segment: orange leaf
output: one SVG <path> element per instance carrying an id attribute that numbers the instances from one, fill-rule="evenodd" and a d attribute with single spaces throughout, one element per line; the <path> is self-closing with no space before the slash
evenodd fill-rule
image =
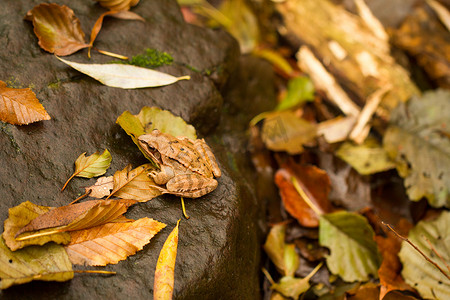
<path id="1" fill-rule="evenodd" d="M 98 178 L 95 184 L 89 187 L 85 188 L 86 193 L 89 193 L 89 196 L 95 198 L 102 198 L 109 195 L 113 189 L 113 176 L 104 176 L 99 178 Z"/>
<path id="2" fill-rule="evenodd" d="M 119 11 L 122 10 L 128 10 L 131 9 L 129 8 L 138 4 L 139 0 L 95 0 L 102 6 L 111 10 Z"/>
<path id="3" fill-rule="evenodd" d="M 178 238 L 178 228 L 180 220 L 178 220 L 176 227 L 172 231 L 166 240 L 161 251 L 158 259 L 156 268 L 155 272 L 154 285 L 154 292 L 153 296 L 155 300 L 172 299 L 173 288 L 174 284 L 174 271 L 177 252 Z"/>
<path id="4" fill-rule="evenodd" d="M 49 52 L 61 56 L 66 56 L 89 46 L 84 40 L 84 32 L 82 31 L 79 19 L 75 16 L 73 10 L 64 5 L 61 6 L 53 3 L 49 4 L 43 3 L 36 6 L 26 14 L 25 20 L 33 21 L 34 31 L 39 40 L 40 47 Z"/>
<path id="5" fill-rule="evenodd" d="M 146 217 L 133 222 L 123 223 L 108 223 L 88 229 L 75 231 L 70 232 L 71 238 L 70 244 L 65 247 L 69 256 L 70 261 L 74 264 L 81 264 L 95 266 L 103 266 L 109 264 L 115 264 L 142 249 L 145 245 L 149 243 L 151 238 L 167 225 Z"/>
<path id="6" fill-rule="evenodd" d="M 48 228 L 55 228 L 54 232 L 59 232 L 79 230 L 96 226 L 109 222 L 117 218 L 126 212 L 127 208 L 137 202 L 133 200 L 92 200 L 85 202 L 59 207 L 49 211 L 33 219 L 29 224 L 18 231 L 16 235 L 31 231 L 35 231 Z M 18 240 L 28 239 L 31 236 L 38 236 L 36 235 L 32 234 Z"/>
<path id="7" fill-rule="evenodd" d="M 296 178 L 302 189 L 318 210 L 322 213 L 331 212 L 331 205 L 328 199 L 328 194 L 330 190 L 330 182 L 326 172 L 314 166 L 302 166 L 292 162 L 283 166 L 275 173 L 275 182 L 279 188 L 281 197 L 286 210 L 289 214 L 296 218 L 301 225 L 307 227 L 316 227 L 320 224 L 318 216 L 297 191 L 292 183 L 292 178 Z"/>
<path id="8" fill-rule="evenodd" d="M 8 88 L 5 82 L 0 80 L 0 119 L 1 121 L 16 125 L 22 125 L 44 120 L 49 120 L 50 117 L 42 105 L 36 97 L 36 95 L 28 88 L 20 89 Z"/>

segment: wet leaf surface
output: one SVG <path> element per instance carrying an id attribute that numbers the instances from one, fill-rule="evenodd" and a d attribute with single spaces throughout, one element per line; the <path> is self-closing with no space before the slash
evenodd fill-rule
<path id="1" fill-rule="evenodd" d="M 95 184 L 89 187 L 85 187 L 86 193 L 89 193 L 89 196 L 95 198 L 102 198 L 107 196 L 110 194 L 114 187 L 113 176 L 105 176 L 98 178 Z"/>

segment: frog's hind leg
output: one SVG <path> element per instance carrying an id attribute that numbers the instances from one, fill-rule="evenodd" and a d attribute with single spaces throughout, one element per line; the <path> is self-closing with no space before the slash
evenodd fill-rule
<path id="1" fill-rule="evenodd" d="M 216 188 L 218 184 L 216 180 L 211 178 L 206 178 L 202 176 L 195 174 L 183 174 L 175 177 L 167 182 L 166 187 L 168 193 L 182 197 L 191 198 L 197 198 L 211 192 Z"/>
<path id="2" fill-rule="evenodd" d="M 208 158 L 206 159 L 212 172 L 217 179 L 221 176 L 221 171 L 218 165 L 215 157 L 211 149 L 202 138 L 194 141 L 194 146 L 195 150 L 201 154 L 202 156 Z"/>

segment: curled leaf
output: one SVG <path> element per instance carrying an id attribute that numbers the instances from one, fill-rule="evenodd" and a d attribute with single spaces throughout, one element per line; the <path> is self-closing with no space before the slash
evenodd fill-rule
<path id="1" fill-rule="evenodd" d="M 72 279 L 74 274 L 72 270 L 72 265 L 68 257 L 66 252 L 62 246 L 56 244 L 50 243 L 43 246 L 32 246 L 12 252 L 6 245 L 4 239 L 0 237 L 0 288 L 5 289 L 11 286 L 26 283 L 33 280 L 54 281 L 66 281 Z"/>
<path id="2" fill-rule="evenodd" d="M 76 176 L 80 177 L 89 178 L 96 177 L 105 174 L 110 165 L 112 159 L 111 155 L 107 149 L 100 155 L 98 151 L 91 155 L 87 157 L 85 157 L 86 152 L 80 155 L 75 162 L 75 172 L 71 176 L 66 182 L 61 190 L 64 190 L 68 183 L 72 178 Z"/>
<path id="3" fill-rule="evenodd" d="M 63 232 L 29 239 L 22 241 L 17 241 L 15 237 L 19 231 L 21 229 L 28 224 L 35 218 L 48 212 L 54 208 L 43 206 L 39 206 L 28 201 L 26 201 L 15 207 L 10 208 L 8 212 L 9 214 L 8 219 L 4 223 L 4 231 L 2 235 L 7 246 L 13 251 L 31 245 L 42 245 L 51 241 L 60 244 L 66 244 L 70 242 L 70 236 L 66 233 Z M 43 231 L 39 231 L 39 233 L 45 232 L 45 228 Z"/>
<path id="4" fill-rule="evenodd" d="M 133 222 L 121 223 L 109 223 L 83 230 L 74 231 L 70 232 L 71 238 L 70 244 L 65 247 L 69 256 L 70 261 L 74 264 L 79 264 L 95 266 L 103 266 L 109 264 L 115 264 L 142 249 L 145 245 L 149 243 L 151 238 L 167 225 L 146 217 Z"/>
<path id="5" fill-rule="evenodd" d="M 137 5 L 139 2 L 139 0 L 94 0 L 96 1 L 102 6 L 111 10 L 115 11 L 128 10 L 132 7 Z"/>
<path id="6" fill-rule="evenodd" d="M 57 58 L 61 61 L 82 73 L 83 73 L 95 79 L 108 86 L 126 89 L 131 89 L 163 86 L 172 84 L 181 80 L 189 80 L 190 76 L 177 77 L 161 72 L 131 65 L 115 64 L 85 64 L 68 61 L 58 57 Z"/>
<path id="7" fill-rule="evenodd" d="M 33 21 L 34 31 L 39 40 L 40 47 L 49 52 L 61 56 L 66 56 L 89 46 L 84 40 L 84 33 L 81 28 L 80 21 L 75 15 L 72 9 L 64 5 L 42 3 L 36 6 L 26 14 L 25 20 Z"/>
<path id="8" fill-rule="evenodd" d="M 172 299 L 173 288 L 174 284 L 174 272 L 177 252 L 178 240 L 178 228 L 180 220 L 178 220 L 177 224 L 168 237 L 165 242 L 158 258 L 155 272 L 154 283 L 154 292 L 153 296 L 155 300 Z"/>
<path id="9" fill-rule="evenodd" d="M 50 117 L 32 90 L 28 88 L 20 89 L 8 88 L 5 82 L 0 80 L 0 119 L 1 121 L 16 125 L 23 125 L 43 120 L 50 120 Z"/>

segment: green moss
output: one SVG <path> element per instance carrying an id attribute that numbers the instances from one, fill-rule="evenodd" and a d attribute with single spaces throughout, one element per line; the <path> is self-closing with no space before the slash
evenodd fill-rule
<path id="1" fill-rule="evenodd" d="M 15 140 L 14 137 L 13 133 L 12 133 L 10 125 L 6 123 L 0 121 L 0 131 L 1 131 L 8 136 L 9 139 L 13 148 L 15 149 L 17 153 L 21 153 L 21 150 L 19 146 Z"/>
<path id="2" fill-rule="evenodd" d="M 49 88 L 54 89 L 58 89 L 60 86 L 61 85 L 61 81 L 58 79 L 57 81 L 49 83 L 48 86 Z"/>
<path id="3" fill-rule="evenodd" d="M 173 58 L 169 53 L 159 51 L 155 49 L 147 48 L 145 54 L 141 54 L 134 56 L 128 61 L 115 61 L 112 63 L 127 64 L 148 68 L 156 68 L 165 65 L 169 65 L 173 63 Z"/>

